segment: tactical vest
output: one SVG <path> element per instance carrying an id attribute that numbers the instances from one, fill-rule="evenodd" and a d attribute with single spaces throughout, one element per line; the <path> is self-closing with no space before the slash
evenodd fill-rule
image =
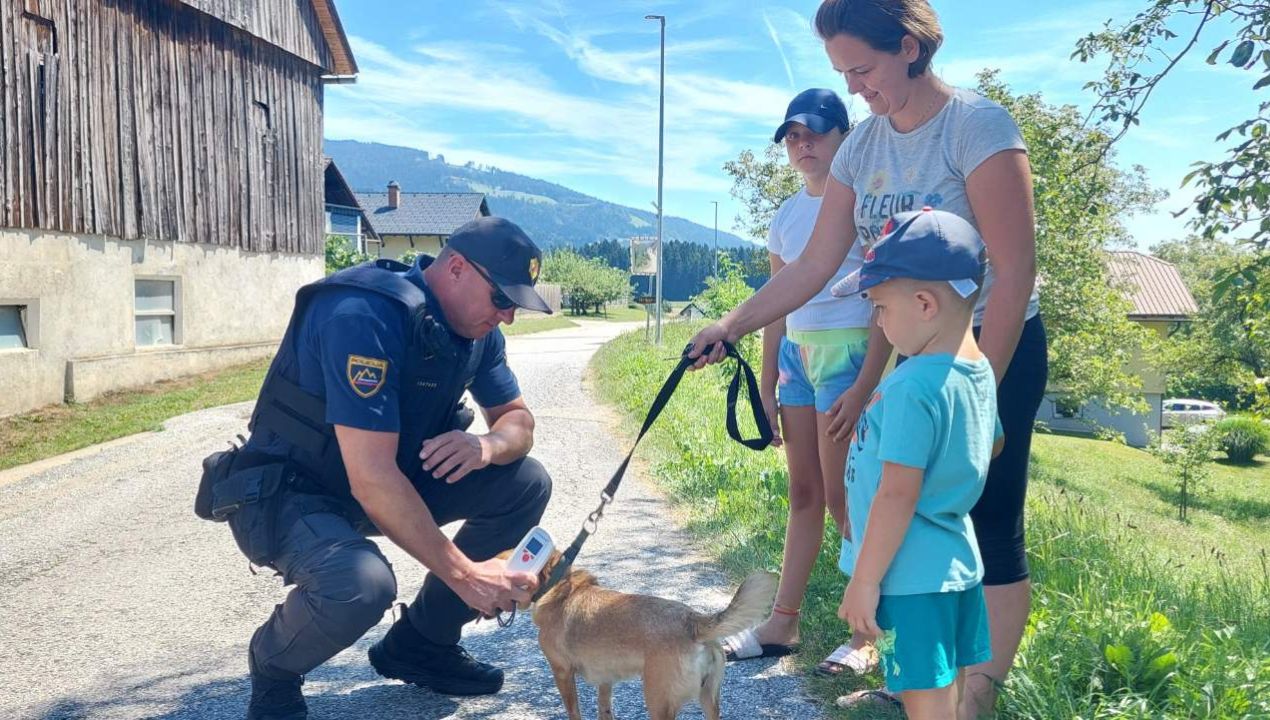
<path id="1" fill-rule="evenodd" d="M 359 288 L 391 299 L 402 305 L 402 321 L 407 323 L 407 346 L 404 358 L 390 358 L 388 372 L 400 372 L 399 408 L 400 430 L 396 462 L 406 478 L 414 478 L 420 471 L 419 451 L 423 441 L 471 421 L 459 421 L 461 398 L 474 377 L 484 348 L 484 338 L 472 342 L 455 336 L 428 312 L 426 293 L 406 275 L 419 272 L 432 262 L 432 258 L 420 257 L 418 270 L 394 260 L 381 259 L 345 269 L 301 288 L 280 349 L 267 374 L 248 428 L 254 433 L 270 431 L 288 446 L 287 456 L 305 478 L 304 489 L 352 501 L 348 478 L 332 425 L 325 422 L 326 399 L 307 392 L 282 369 L 282 359 L 288 352 L 298 360 L 291 365 L 298 367 L 299 351 L 298 326 L 313 298 L 333 288 Z"/>

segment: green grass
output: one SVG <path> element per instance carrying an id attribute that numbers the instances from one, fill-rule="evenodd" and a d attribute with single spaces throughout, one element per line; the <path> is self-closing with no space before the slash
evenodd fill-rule
<path id="1" fill-rule="evenodd" d="M 643 305 L 632 308 L 623 304 L 615 303 L 609 305 L 605 313 L 573 316 L 567 309 L 562 312 L 565 317 L 593 320 L 602 320 L 615 322 L 644 321 L 646 317 L 646 311 Z M 670 313 L 663 313 L 663 321 L 676 319 L 679 311 L 687 305 L 687 301 L 668 301 L 671 308 Z"/>
<path id="2" fill-rule="evenodd" d="M 196 410 L 249 400 L 256 397 L 268 366 L 268 359 L 174 381 L 160 382 L 142 389 L 111 393 L 89 403 L 53 406 L 22 414 L 0 419 L 0 470 L 10 468 L 140 432 L 160 430 L 164 420 Z"/>
<path id="3" fill-rule="evenodd" d="M 563 311 L 564 316 L 578 319 L 610 321 L 614 322 L 629 321 L 644 321 L 646 312 L 642 306 L 631 308 L 623 304 L 610 304 L 605 313 L 581 315 L 573 315 L 567 310 Z"/>
<path id="4" fill-rule="evenodd" d="M 1265 553 L 1269 527 L 1267 466 L 1218 466 L 1211 487 L 1201 493 L 1190 524 L 1176 521 L 1170 486 L 1158 462 L 1145 452 L 1091 439 L 1038 435 L 1035 442 L 1028 518 L 1035 605 L 1019 658 L 1001 699 L 1001 718 L 1270 718 L 1270 571 Z M 640 453 L 703 543 L 737 579 L 755 567 L 779 567 L 787 507 L 785 466 L 778 450 L 754 453 L 729 440 L 723 427 L 725 373 L 713 370 L 688 375 Z M 600 396 L 623 410 L 633 432 L 672 365 L 665 348 L 683 347 L 697 325 L 676 323 L 667 328 L 663 349 L 650 348 L 640 331 L 624 335 L 600 350 L 592 364 Z M 848 635 L 835 613 L 844 582 L 836 568 L 837 545 L 827 527 L 827 540 L 816 565 L 803 608 L 803 651 L 794 661 L 806 672 Z M 824 700 L 829 716 L 844 718 L 895 717 L 886 713 L 838 710 L 832 699 L 851 689 L 878 684 L 878 678 L 825 680 L 812 676 L 808 690 Z"/>
<path id="5" fill-rule="evenodd" d="M 504 325 L 500 328 L 504 336 L 516 336 L 572 327 L 576 327 L 577 323 L 561 315 L 553 315 L 549 316 L 539 316 L 519 318 L 510 326 Z"/>

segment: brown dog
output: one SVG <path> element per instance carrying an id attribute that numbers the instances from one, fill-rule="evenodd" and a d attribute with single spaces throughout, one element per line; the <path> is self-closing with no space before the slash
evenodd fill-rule
<path id="1" fill-rule="evenodd" d="M 651 720 L 673 720 L 686 702 L 697 696 L 707 720 L 720 719 L 720 696 L 725 664 L 724 653 L 716 640 L 760 623 L 770 610 L 777 587 L 777 575 L 759 571 L 746 578 L 725 610 L 714 614 L 701 614 L 682 603 L 651 596 L 626 594 L 603 588 L 589 572 L 574 569 L 536 603 L 532 619 L 539 628 L 539 644 L 549 663 L 570 720 L 581 720 L 577 696 L 576 675 L 580 675 L 598 689 L 599 720 L 613 720 L 612 686 L 616 681 L 641 675 L 648 715 Z M 541 576 L 544 581 L 560 557 L 556 552 Z"/>

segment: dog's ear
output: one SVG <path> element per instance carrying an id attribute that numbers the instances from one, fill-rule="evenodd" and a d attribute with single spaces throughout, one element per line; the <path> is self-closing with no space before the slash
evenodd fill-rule
<path id="1" fill-rule="evenodd" d="M 552 573 L 561 561 L 563 556 L 561 552 L 553 549 L 547 562 L 540 572 L 538 579 L 540 587 L 548 581 Z"/>
<path id="2" fill-rule="evenodd" d="M 496 557 L 505 561 L 509 559 L 514 548 L 510 548 L 497 554 Z"/>

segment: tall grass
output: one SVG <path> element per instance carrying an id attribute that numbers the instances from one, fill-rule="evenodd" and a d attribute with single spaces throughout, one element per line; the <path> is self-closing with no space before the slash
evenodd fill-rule
<path id="1" fill-rule="evenodd" d="M 1035 602 L 1016 667 L 1008 680 L 999 709 L 1004 718 L 1270 718 L 1270 576 L 1265 551 L 1241 554 L 1238 566 L 1214 548 L 1206 559 L 1180 561 L 1158 550 L 1154 538 L 1134 528 L 1141 526 L 1165 532 L 1176 522 L 1167 517 L 1141 517 L 1063 486 L 1063 461 L 1034 464 L 1028 509 Z M 653 432 L 648 450 L 641 450 L 659 480 L 687 514 L 689 526 L 736 577 L 756 567 L 779 567 L 788 505 L 785 465 L 779 451 L 752 452 L 729 440 L 723 425 L 725 370 L 713 369 L 687 376 Z M 669 325 L 662 348 L 648 347 L 640 332 L 622 336 L 601 350 L 592 363 L 601 397 L 618 406 L 635 427 L 674 362 L 664 359 L 686 343 L 696 326 Z M 795 661 L 806 671 L 848 635 L 835 613 L 844 582 L 836 568 L 837 541 L 826 524 L 826 539 L 812 576 L 803 609 L 803 651 Z M 877 678 L 810 681 L 810 692 L 823 698 L 831 715 L 847 718 L 889 717 L 876 711 L 845 711 L 832 707 L 832 698 L 846 690 L 879 683 Z M 1108 476 L 1124 483 L 1125 468 L 1108 468 Z M 1089 439 L 1090 450 L 1106 445 Z"/>

